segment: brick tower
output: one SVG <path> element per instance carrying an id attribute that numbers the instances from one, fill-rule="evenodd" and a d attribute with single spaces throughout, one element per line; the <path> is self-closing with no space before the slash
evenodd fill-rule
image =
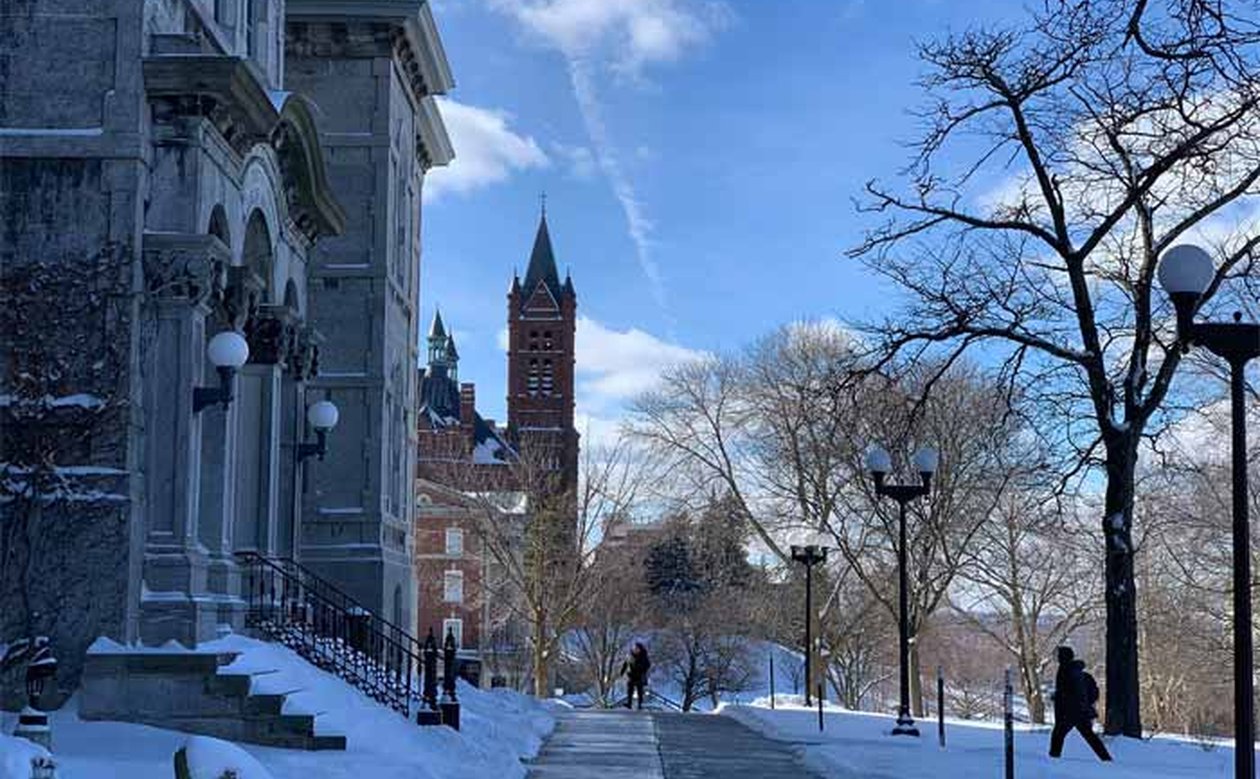
<path id="1" fill-rule="evenodd" d="M 579 436 L 574 427 L 575 400 L 574 389 L 576 309 L 577 301 L 572 281 L 567 275 L 563 283 L 559 279 L 544 207 L 542 211 L 524 282 L 515 273 L 508 296 L 508 431 L 522 457 L 542 463 L 558 477 L 558 485 L 563 489 L 575 488 L 577 481 Z"/>

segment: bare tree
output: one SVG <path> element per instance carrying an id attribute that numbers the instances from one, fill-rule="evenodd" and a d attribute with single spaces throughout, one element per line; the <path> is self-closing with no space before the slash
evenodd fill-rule
<path id="1" fill-rule="evenodd" d="M 876 600 L 867 587 L 852 576 L 842 576 L 837 582 L 820 615 L 823 647 L 827 650 L 828 676 L 839 701 L 848 708 L 857 710 L 868 704 L 868 698 L 875 689 L 893 677 L 896 666 L 896 625 L 890 613 Z"/>
<path id="2" fill-rule="evenodd" d="M 1046 720 L 1045 679 L 1057 647 L 1096 616 L 1101 579 L 1094 575 L 1092 537 L 1074 515 L 1064 516 L 1053 496 L 1027 488 L 1008 492 L 979 532 L 968 563 L 960 569 L 961 592 L 954 598 L 955 611 L 973 627 L 991 638 L 1015 663 L 1032 723 L 1043 724 Z"/>
<path id="3" fill-rule="evenodd" d="M 1003 388 L 973 366 L 957 363 L 944 374 L 930 361 L 906 370 L 896 385 L 874 376 L 866 379 L 859 391 L 859 433 L 867 440 L 888 442 L 904 463 L 915 445 L 933 445 L 939 449 L 941 466 L 933 478 L 930 496 L 907 507 L 907 568 L 911 703 L 917 716 L 923 713 L 919 646 L 916 638 L 947 599 L 960 571 L 969 561 L 975 539 L 1014 480 L 1023 422 L 1010 410 Z M 899 519 L 896 505 L 876 497 L 870 478 L 853 478 L 839 495 L 840 505 L 824 524 L 847 566 L 895 621 L 899 617 L 898 584 Z M 862 475 L 862 451 L 855 446 L 849 450 L 848 473 Z M 907 466 L 900 472 L 913 473 Z"/>
<path id="4" fill-rule="evenodd" d="M 643 608 L 646 591 L 641 550 L 633 547 L 611 548 L 602 545 L 593 559 L 586 602 L 577 619 L 572 634 L 571 645 L 598 705 L 607 707 L 616 703 L 617 685 L 621 665 L 626 658 L 628 645 L 643 622 Z"/>
<path id="5" fill-rule="evenodd" d="M 1226 277 L 1249 277 L 1260 233 L 1231 230 L 1225 217 L 1231 205 L 1256 192 L 1260 173 L 1260 40 L 1252 4 L 1244 0 L 1047 0 L 1025 25 L 971 30 L 920 46 L 929 104 L 922 115 L 926 128 L 900 188 L 869 183 L 867 208 L 886 217 L 852 253 L 909 294 L 910 300 L 894 319 L 872 328 L 884 359 L 941 349 L 947 366 L 957 355 L 979 346 L 1002 361 L 1006 376 L 1062 415 L 1060 443 L 1077 468 L 1099 468 L 1106 481 L 1102 528 L 1106 544 L 1107 732 L 1140 737 L 1139 674 L 1132 526 L 1135 471 L 1141 439 L 1158 429 L 1168 392 L 1182 358 L 1163 298 L 1152 290 L 1158 258 L 1166 248 L 1189 236 L 1227 235 L 1214 243 L 1220 264 L 1206 299 L 1220 298 Z"/>
<path id="6" fill-rule="evenodd" d="M 603 527 L 609 519 L 629 513 L 638 496 L 640 468 L 626 440 L 619 440 L 607 448 L 585 447 L 577 486 L 566 488 L 549 452 L 528 452 L 510 459 L 503 467 L 507 472 L 497 485 L 486 485 L 484 474 L 471 463 L 455 462 L 435 464 L 434 479 L 469 491 L 478 507 L 478 535 L 498 574 L 491 581 L 498 590 L 490 595 L 528 628 L 534 695 L 546 696 L 552 665 L 565 633 L 575 624 L 589 596 L 594 579 L 592 562 Z"/>

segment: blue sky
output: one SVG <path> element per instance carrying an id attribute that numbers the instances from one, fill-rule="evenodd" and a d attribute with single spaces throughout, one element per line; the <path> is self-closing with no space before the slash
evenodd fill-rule
<path id="1" fill-rule="evenodd" d="M 578 406 L 595 434 L 606 432 L 632 395 L 647 388 L 662 366 L 694 354 L 735 349 L 785 322 L 806 318 L 861 319 L 887 311 L 893 294 L 842 252 L 859 241 L 865 221 L 852 204 L 869 177 L 891 178 L 909 157 L 902 143 L 915 137 L 917 121 L 909 111 L 922 103 L 913 42 L 1022 11 L 1012 0 L 724 0 L 441 0 L 434 9 L 458 85 L 442 106 L 458 159 L 426 182 L 421 299 L 425 326 L 438 305 L 460 344 L 461 378 L 478 384 L 478 404 L 484 415 L 503 420 L 505 296 L 514 266 L 523 273 L 538 219 L 539 192 L 547 191 L 549 224 L 561 272 L 570 267 L 579 297 Z"/>

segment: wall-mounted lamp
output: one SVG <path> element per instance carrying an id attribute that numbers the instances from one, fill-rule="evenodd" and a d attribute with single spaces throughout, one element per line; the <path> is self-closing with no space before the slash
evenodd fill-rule
<path id="1" fill-rule="evenodd" d="M 233 398 L 233 387 L 235 374 L 249 359 L 249 348 L 246 340 L 239 332 L 228 330 L 216 334 L 207 345 L 207 355 L 220 377 L 219 387 L 194 387 L 193 412 L 198 413 L 208 406 L 218 403 L 226 410 Z"/>
<path id="2" fill-rule="evenodd" d="M 323 400 L 310 405 L 307 410 L 307 421 L 314 430 L 317 438 L 315 443 L 305 442 L 299 443 L 297 447 L 297 457 L 300 462 L 311 456 L 316 456 L 322 461 L 326 453 L 326 437 L 328 432 L 335 427 L 339 419 L 339 410 L 335 404 L 327 400 Z"/>

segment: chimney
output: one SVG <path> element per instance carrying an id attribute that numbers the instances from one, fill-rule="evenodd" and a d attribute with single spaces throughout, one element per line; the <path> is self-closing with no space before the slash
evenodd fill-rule
<path id="1" fill-rule="evenodd" d="M 475 406 L 475 383 L 460 383 L 460 401 L 459 416 L 462 427 L 471 430 L 474 424 Z"/>

